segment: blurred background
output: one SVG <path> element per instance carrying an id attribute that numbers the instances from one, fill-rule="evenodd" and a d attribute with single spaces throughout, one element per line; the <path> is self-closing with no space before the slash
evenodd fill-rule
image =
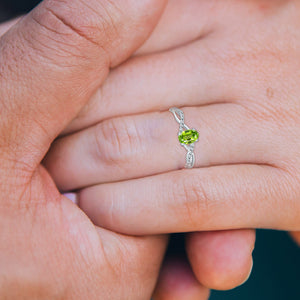
<path id="1" fill-rule="evenodd" d="M 21 14 L 31 9 L 41 1 L 37 0 L 0 0 L 0 21 L 2 21 L 8 18 L 10 18 L 18 14 Z"/>
<path id="2" fill-rule="evenodd" d="M 254 265 L 252 274 L 247 283 L 240 287 L 228 292 L 221 292 L 213 291 L 210 300 L 262 300 L 300 300 L 300 249 L 290 238 L 287 233 L 274 231 L 260 230 L 257 233 L 257 238 L 256 247 L 254 251 Z M 0 0 L 0 23 L 17 15 L 27 12 L 40 2 L 39 0 Z M 170 253 L 181 251 L 182 247 L 182 241 L 175 236 L 169 250 Z"/>

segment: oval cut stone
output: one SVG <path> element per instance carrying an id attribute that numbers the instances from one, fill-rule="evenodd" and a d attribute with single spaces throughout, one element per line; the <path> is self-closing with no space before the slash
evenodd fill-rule
<path id="1" fill-rule="evenodd" d="M 187 131 L 183 131 L 182 134 L 179 135 L 178 138 L 181 144 L 192 144 L 198 141 L 199 135 L 199 133 L 195 130 L 185 130 Z"/>

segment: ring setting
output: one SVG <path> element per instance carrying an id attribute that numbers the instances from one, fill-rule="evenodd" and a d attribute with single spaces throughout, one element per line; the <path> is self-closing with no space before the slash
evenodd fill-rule
<path id="1" fill-rule="evenodd" d="M 199 138 L 199 134 L 197 130 L 193 128 L 194 129 L 191 129 L 185 124 L 184 119 L 184 115 L 183 111 L 178 108 L 174 107 L 169 109 L 169 111 L 173 114 L 176 121 L 179 125 L 178 139 L 180 143 L 187 151 L 186 159 L 186 163 L 185 167 L 190 169 L 194 167 L 195 161 L 195 156 L 194 151 L 195 143 L 198 142 Z"/>

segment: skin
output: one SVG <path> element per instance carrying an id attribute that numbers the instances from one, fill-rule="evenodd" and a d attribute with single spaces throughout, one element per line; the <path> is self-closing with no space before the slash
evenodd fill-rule
<path id="1" fill-rule="evenodd" d="M 76 27 L 80 22 L 82 16 L 76 18 L 75 31 L 56 22 L 47 13 L 44 3 L 13 28 L 1 41 L 1 56 L 6 58 L 2 68 L 4 76 L 1 80 L 3 105 L 6 109 L 1 115 L 2 119 L 1 129 L 3 133 L 1 158 L 3 162 L 1 191 L 3 196 L 1 208 L 3 237 L 10 236 L 9 244 L 4 238 L 1 244 L 1 269 L 5 271 L 0 284 L 2 296 L 6 299 L 14 298 L 31 299 L 56 298 L 72 299 L 76 294 L 76 299 L 106 297 L 112 285 L 115 292 L 113 296 L 109 292 L 109 298 L 129 295 L 129 299 L 145 299 L 153 289 L 166 241 L 166 237 L 158 236 L 149 238 L 127 237 L 110 232 L 93 225 L 81 212 L 56 190 L 49 175 L 39 164 L 53 139 L 88 98 L 93 89 L 90 84 L 101 86 L 102 79 L 101 72 L 107 73 L 99 58 L 100 69 L 95 77 L 91 69 L 87 68 L 89 63 L 95 65 L 94 56 L 86 39 L 78 39 L 78 33 L 83 34 L 85 27 Z M 155 292 L 155 299 L 182 299 L 182 294 L 191 299 L 206 299 L 209 291 L 193 273 L 199 274 L 198 267 L 203 278 L 209 278 L 208 274 L 216 274 L 206 281 L 206 286 L 222 289 L 231 288 L 242 283 L 249 272 L 249 267 L 252 263 L 251 255 L 255 238 L 253 232 L 248 230 L 226 232 L 212 232 L 190 235 L 189 240 L 201 243 L 201 239 L 205 239 L 205 247 L 193 245 L 194 254 L 189 257 L 193 270 L 180 257 L 172 264 L 166 262 L 162 269 L 158 285 Z M 195 32 L 194 28 L 200 24 L 196 18 L 190 19 L 191 12 L 196 8 L 203 10 L 195 0 L 188 7 L 185 2 L 177 0 L 170 2 L 159 25 L 153 35 L 134 55 L 142 55 L 163 51 L 194 39 L 205 32 Z M 0 26 L 1 36 L 19 20 L 14 20 Z M 219 260 L 221 267 L 217 268 L 212 264 L 202 267 L 201 256 L 206 262 Z M 135 274 L 138 280 L 134 280 L 136 286 L 128 285 L 128 274 Z M 13 62 L 18 68 L 13 68 L 26 76 L 22 77 L 8 67 Z M 114 62 L 113 56 L 122 57 L 122 53 L 116 54 L 112 52 L 111 65 L 115 67 L 119 62 Z M 13 44 L 24 45 L 21 60 L 18 48 L 14 48 Z M 69 10 L 68 3 L 65 7 L 49 7 L 62 12 Z M 110 47 L 109 43 L 100 36 L 96 42 Z M 221 240 L 223 245 L 222 252 L 215 245 L 215 240 Z M 132 261 L 125 260 L 125 250 L 131 252 Z M 103 26 L 96 14 L 97 22 L 92 24 L 93 28 Z M 83 56 L 78 54 L 78 46 L 89 53 Z M 64 89 L 57 85 L 57 81 L 50 78 L 61 78 Z M 239 252 L 239 258 L 234 265 L 229 257 L 235 258 Z M 233 239 L 236 246 L 234 251 L 229 247 Z M 179 29 L 181 34 L 179 42 L 175 35 Z M 119 42 L 130 44 L 124 36 Z M 73 67 L 72 72 L 67 72 L 68 63 Z M 73 73 L 82 74 L 82 78 L 73 77 Z M 31 99 L 45 99 L 42 104 Z M 151 262 L 151 268 L 144 264 L 145 260 Z M 84 58 L 87 64 L 82 64 L 78 58 Z M 93 274 L 93 281 L 87 274 L 87 270 Z M 170 289 L 169 281 L 177 283 Z M 75 20 L 67 16 L 67 21 L 71 23 Z M 13 219 L 17 216 L 18 221 L 17 228 Z M 83 12 L 89 12 L 89 8 L 83 7 Z M 64 48 L 57 44 L 57 39 L 63 44 Z M 18 266 L 14 266 L 16 259 L 18 255 Z M 24 270 L 24 274 L 19 274 L 18 269 Z M 138 44 L 133 41 L 132 49 Z M 22 99 L 22 113 L 21 108 L 19 99 Z M 23 58 L 28 63 L 24 67 Z M 76 120 L 67 128 L 72 128 Z M 71 106 L 68 98 L 74 101 Z M 228 273 L 229 263 L 232 272 Z M 108 14 L 115 12 L 107 9 Z M 89 14 L 89 20 L 95 21 Z M 81 86 L 88 90 L 81 91 Z M 73 5 L 78 8 L 79 2 Z M 182 16 L 179 22 L 178 13 Z M 24 207 L 27 211 L 24 218 Z M 74 89 L 74 84 L 80 92 Z M 33 89 L 27 90 L 27 85 Z M 14 121 L 17 115 L 19 121 Z M 10 50 L 8 55 L 5 48 Z M 97 14 L 103 15 L 101 10 Z M 32 239 L 37 246 L 33 246 Z M 71 92 L 66 95 L 66 90 Z"/>
<path id="2" fill-rule="evenodd" d="M 154 27 L 164 8 L 163 1 L 147 0 L 138 2 L 126 0 L 110 2 L 89 1 L 90 7 L 81 1 L 51 1 L 44 2 L 3 36 L 0 41 L 0 107 L 0 195 L 0 299 L 149 299 L 154 289 L 167 239 L 163 236 L 141 237 L 130 237 L 108 231 L 94 225 L 81 210 L 58 191 L 51 177 L 40 163 L 53 140 L 80 110 L 91 95 L 103 82 L 111 67 L 115 67 L 134 52 L 144 41 Z"/>
<path id="3" fill-rule="evenodd" d="M 209 251 L 204 252 L 205 253 L 210 253 L 215 247 L 215 245 L 214 240 L 219 240 L 215 238 L 218 237 L 222 240 L 227 241 L 231 241 L 233 241 L 229 238 L 230 239 L 223 239 L 223 236 L 230 235 L 230 237 L 235 237 L 235 241 L 237 241 L 236 245 L 242 245 L 240 248 L 242 253 L 244 248 L 244 245 L 244 244 L 247 245 L 247 251 L 244 251 L 244 253 L 251 253 L 250 248 L 251 251 L 251 246 L 253 243 L 253 232 L 244 230 L 240 230 L 242 231 L 229 231 L 225 234 L 222 232 L 212 232 L 208 233 L 205 235 L 200 234 L 191 235 L 191 240 L 193 240 L 197 241 L 197 240 L 201 241 L 202 237 L 205 242 L 206 247 L 201 247 L 202 255 L 204 250 L 202 249 L 208 249 Z M 173 41 L 172 38 L 166 42 L 170 42 L 170 44 L 162 45 L 158 46 L 160 47 L 155 47 L 155 45 L 154 41 L 158 41 L 161 39 L 161 35 L 158 33 L 159 34 L 154 34 L 152 38 L 136 53 L 145 55 L 150 50 L 154 52 L 162 50 L 164 46 L 171 48 L 174 47 L 178 46 L 178 42 L 174 37 Z M 195 299 L 199 299 L 200 295 L 202 297 L 206 297 L 207 293 L 203 292 L 204 289 L 200 286 L 198 282 L 194 282 L 189 290 L 193 290 L 193 288 L 197 287 L 197 284 L 199 286 L 198 291 L 197 298 L 194 294 Z M 186 267 L 177 266 L 175 265 L 172 270 L 176 270 L 175 275 L 177 271 L 180 274 L 186 270 Z M 163 290 L 164 292 L 164 288 L 168 289 L 168 285 L 167 285 L 161 284 L 163 285 L 159 285 L 163 288 L 157 289 L 162 291 L 160 295 L 157 292 L 156 295 L 158 297 L 164 297 Z M 192 283 L 192 279 L 194 275 L 189 271 L 184 273 L 186 274 L 191 274 L 183 277 L 188 279 L 186 281 Z M 218 252 L 211 256 L 208 256 L 208 259 L 213 259 L 218 258 L 219 255 L 221 259 L 222 258 L 222 254 L 221 256 Z M 187 31 L 184 33 L 191 33 L 190 37 L 196 38 L 194 33 L 188 31 L 194 26 L 189 27 L 184 29 Z M 73 127 L 76 122 L 79 122 L 77 118 L 65 132 L 71 132 L 72 130 L 72 125 Z M 180 299 L 180 289 L 178 289 L 178 291 L 177 296 L 171 295 Z M 162 282 L 164 282 L 164 278 L 170 278 L 167 276 L 164 277 L 162 274 Z M 238 243 L 239 239 L 243 241 L 244 239 L 245 243 Z M 234 257 L 232 251 L 227 253 L 233 257 Z M 218 277 L 217 280 L 215 279 L 211 281 L 219 282 L 220 280 Z M 226 268 L 225 268 L 221 270 L 225 275 L 226 269 Z M 197 249 L 196 246 L 198 245 L 193 245 L 192 249 Z M 197 275 L 197 271 L 194 266 L 193 270 Z M 202 5 L 204 2 L 204 9 L 207 6 L 203 0 Z M 86 111 L 82 114 L 84 115 L 88 109 L 84 109 L 83 111 Z M 245 261 L 249 261 L 248 256 L 247 254 L 247 260 Z M 196 21 L 195 23 L 191 22 L 191 24 L 196 24 Z M 147 50 L 147 46 L 149 46 L 149 50 Z M 213 248 L 209 248 L 209 245 L 213 246 L 211 247 Z M 209 271 L 211 271 L 211 268 L 208 268 Z M 185 35 L 186 40 L 187 39 L 187 35 Z M 225 246 L 229 244 L 226 242 Z M 189 247 L 189 243 L 188 242 L 187 247 Z M 205 29 L 203 32 L 206 34 Z M 173 31 L 178 33 L 178 29 L 177 31 Z M 82 126 L 86 126 L 84 123 Z M 192 253 L 190 256 L 193 257 Z M 228 256 L 225 258 L 228 259 Z M 171 45 L 172 41 L 173 45 Z M 203 268 L 202 266 L 202 270 L 203 272 Z M 204 274 L 206 273 L 202 273 L 200 274 Z M 164 299 L 166 298 L 162 298 L 160 299 Z M 206 238 L 209 237 L 209 239 Z M 224 258 L 223 261 L 225 261 Z M 153 47 L 152 49 L 150 48 Z M 79 116 L 81 115 L 80 113 Z M 246 238 L 249 237 L 251 238 Z M 201 263 L 200 266 L 201 268 Z M 205 266 L 204 269 L 206 268 Z M 224 287 L 224 282 L 223 285 Z"/>
<path id="4" fill-rule="evenodd" d="M 258 228 L 268 228 L 292 231 L 292 235 L 299 240 L 300 220 L 299 183 L 300 167 L 298 137 L 300 133 L 299 70 L 300 42 L 299 19 L 300 5 L 298 1 L 241 1 L 228 0 L 224 6 L 224 1 L 198 1 L 199 9 L 192 9 L 197 19 L 201 19 L 196 11 L 208 17 L 196 29 L 191 27 L 192 42 L 167 46 L 168 52 L 155 47 L 155 41 L 163 40 L 165 22 L 136 56 L 125 64 L 114 70 L 102 88 L 92 97 L 91 101 L 64 132 L 65 136 L 55 142 L 45 163 L 61 190 L 81 189 L 78 195 L 79 205 L 96 224 L 122 233 L 140 235 L 161 233 Z M 180 147 L 176 138 L 178 125 L 167 110 L 173 106 L 181 107 L 185 113 L 186 123 L 200 131 L 200 141 L 196 146 L 196 169 L 183 171 L 185 150 Z M 201 283 L 200 273 L 193 267 L 194 272 Z M 188 251 L 189 256 L 193 256 L 192 246 Z M 155 55 L 147 51 L 149 44 Z"/>
<path id="5" fill-rule="evenodd" d="M 136 55 L 143 55 L 143 61 L 147 62 L 153 55 L 153 53 L 159 53 L 185 44 L 188 40 L 193 40 L 201 35 L 206 35 L 206 26 L 204 17 L 207 9 L 207 4 L 197 1 L 189 2 L 188 7 L 185 1 L 172 1 L 168 6 L 163 17 L 151 38 L 137 51 Z M 96 157 L 97 163 L 89 160 L 90 154 L 85 153 L 83 157 L 72 157 L 75 152 L 71 151 L 73 146 L 80 151 L 82 145 L 76 144 L 68 141 L 77 140 L 76 136 L 71 135 L 63 141 L 65 142 L 56 142 L 53 148 L 58 147 L 59 151 L 50 152 L 47 159 L 43 162 L 50 171 L 60 189 L 65 191 L 74 189 L 95 183 L 93 176 L 94 174 L 96 182 L 107 180 L 107 181 L 123 179 L 123 173 L 133 172 L 127 170 L 120 170 L 118 161 L 112 162 L 103 171 L 103 163 Z M 251 230 L 244 230 L 238 233 L 234 232 L 230 233 L 232 237 L 237 239 L 237 245 L 242 245 L 233 249 L 227 247 L 232 251 L 227 251 L 232 258 L 236 257 L 236 253 L 243 253 L 238 261 L 238 263 L 230 267 L 229 264 L 223 269 L 217 269 L 211 264 L 203 270 L 202 278 L 208 278 L 208 274 L 214 274 L 211 281 L 206 280 L 206 286 L 216 289 L 229 289 L 234 287 L 243 283 L 248 276 L 252 266 L 252 251 L 254 246 L 255 236 Z M 91 122 L 94 117 L 101 118 L 101 114 L 111 112 L 108 106 L 108 102 L 117 100 L 108 96 L 116 90 L 120 88 L 120 84 L 130 77 L 126 72 L 122 77 L 123 70 L 130 71 L 135 59 L 132 59 L 122 66 L 116 69 L 111 73 L 106 82 L 111 82 L 111 84 L 102 88 L 94 95 L 89 103 L 72 123 L 65 131 L 65 133 L 79 129 L 79 126 L 84 127 L 86 121 Z M 122 96 L 118 94 L 118 105 L 125 101 L 129 101 L 130 95 L 136 92 L 136 80 L 132 80 L 132 83 L 126 85 L 126 90 L 122 91 Z M 85 173 L 81 167 L 82 176 L 77 177 L 78 174 L 72 166 L 73 162 L 78 159 L 84 161 L 85 167 L 97 169 L 97 174 Z M 215 256 L 222 257 L 221 250 L 217 251 L 212 251 L 208 246 L 206 249 L 206 258 L 214 262 Z M 196 260 L 194 256 L 190 258 L 193 269 L 201 268 L 201 259 Z M 99 104 L 99 109 L 92 104 L 99 101 L 105 104 L 105 112 Z M 88 143 L 90 149 L 97 152 L 97 143 Z M 62 186 L 66 178 L 73 186 Z M 144 73 L 147 73 L 147 69 L 139 68 L 139 76 Z M 192 239 L 201 240 L 201 235 L 192 235 Z M 181 44 L 179 44 L 178 37 L 178 30 L 180 30 Z M 110 151 L 108 147 L 107 151 L 101 148 L 100 152 L 106 153 Z M 146 89 L 145 94 L 148 93 L 147 87 L 142 86 L 143 90 Z M 135 110 L 139 103 L 130 108 Z M 230 268 L 233 272 L 230 274 L 226 271 Z M 109 177 L 108 173 L 116 177 L 113 178 Z M 157 88 L 149 86 L 149 90 Z M 136 170 L 132 165 L 128 168 Z M 93 109 L 98 109 L 94 115 Z M 227 256 L 222 259 L 227 262 Z M 197 10 L 198 14 L 191 14 Z M 199 20 L 203 20 L 203 24 L 199 23 Z M 177 293 L 175 288 L 171 292 Z M 129 154 L 133 149 L 128 149 Z M 174 30 L 174 24 L 178 25 Z M 101 100 L 98 95 L 102 95 Z M 125 104 L 124 108 L 129 108 Z M 60 149 L 60 145 L 65 145 Z M 222 231 L 218 234 L 222 236 Z M 181 269 L 177 271 L 181 274 Z M 103 93 L 104 88 L 107 91 Z"/>
<path id="6" fill-rule="evenodd" d="M 53 22 L 53 15 L 48 15 L 44 3 L 11 30 L 1 41 L 2 48 L 1 56 L 6 58 L 6 64 L 2 64 L 3 77 L 1 83 L 5 101 L 0 102 L 5 107 L 9 103 L 13 105 L 3 112 L 1 128 L 3 132 L 1 159 L 2 163 L 1 208 L 2 237 L 1 248 L 1 269 L 6 272 L 2 274 L 0 287 L 1 299 L 53 299 L 57 298 L 72 299 L 115 298 L 148 299 L 155 282 L 165 246 L 166 238 L 159 236 L 149 238 L 127 237 L 110 232 L 93 225 L 79 209 L 58 193 L 46 171 L 38 164 L 55 135 L 88 97 L 84 93 L 80 95 L 74 89 L 74 81 L 79 91 L 81 85 L 86 88 L 90 81 L 85 78 L 91 71 L 81 64 L 79 58 L 86 58 L 85 63 L 95 57 L 89 52 L 83 57 L 71 52 L 78 49 L 89 50 L 90 43 L 79 38 L 77 33 L 84 33 L 81 28 L 72 26 L 72 30 L 58 22 Z M 178 259 L 173 265 L 164 265 L 155 294 L 155 298 L 164 299 L 181 299 L 183 294 L 191 299 L 207 299 L 209 290 L 202 286 L 189 266 Z M 246 253 L 245 258 L 249 262 L 248 251 L 255 240 L 246 238 L 253 234 L 244 230 L 242 235 L 237 235 L 234 239 L 247 246 L 227 253 L 233 257 L 238 253 Z M 207 260 L 212 260 L 220 254 L 216 251 L 210 256 L 209 241 L 214 241 L 216 235 L 224 234 L 211 232 L 211 237 L 206 243 Z M 84 79 L 72 76 L 66 71 L 68 62 L 74 67 L 78 67 Z M 138 54 L 153 46 L 160 35 L 154 34 L 143 47 L 138 50 Z M 57 80 L 52 82 L 48 79 L 60 77 L 67 91 L 73 91 L 67 97 L 57 84 Z M 234 277 L 239 277 L 238 282 L 242 281 L 240 273 L 244 260 L 240 259 L 236 265 Z M 14 25 L 17 20 L 3 24 L 0 28 L 1 35 Z M 56 54 L 72 49 L 64 57 L 65 66 L 57 69 L 56 64 L 61 64 L 61 56 Z M 184 3 L 174 1 L 175 5 L 168 8 L 169 12 L 179 11 Z M 170 290 L 169 282 L 175 274 L 178 284 Z M 63 106 L 64 116 L 61 115 L 62 107 L 68 99 L 77 100 L 71 105 Z M 23 45 L 22 61 L 18 48 L 13 48 L 14 44 Z M 98 42 L 109 47 L 109 43 L 100 36 Z M 22 93 L 22 112 L 20 112 L 19 93 Z M 30 103 L 37 98 L 45 99 L 41 106 L 40 102 Z M 59 8 L 59 12 L 71 9 L 68 5 Z M 168 47 L 176 41 L 171 39 L 163 46 Z M 58 39 L 63 44 L 64 50 L 55 43 Z M 19 68 L 8 68 L 12 61 Z M 16 69 L 27 76 L 18 76 Z M 4 51 L 6 46 L 10 50 L 9 55 Z M 76 66 L 70 63 L 76 57 Z M 28 86 L 32 86 L 32 90 L 23 90 Z M 128 42 L 123 36 L 122 44 Z M 132 259 L 128 261 L 127 250 Z M 43 69 L 42 77 L 37 74 Z M 190 26 L 184 29 L 188 34 Z M 24 68 L 23 59 L 28 62 Z M 8 133 L 14 133 L 14 140 Z M 92 27 L 102 26 L 101 22 Z M 82 12 L 90 11 L 83 7 Z M 114 13 L 107 9 L 105 13 Z M 44 76 L 48 80 L 45 86 Z M 200 234 L 195 240 L 201 240 Z M 57 110 L 48 114 L 53 108 Z M 231 237 L 236 235 L 232 230 Z M 72 23 L 73 19 L 66 18 Z M 82 19 L 76 17 L 77 22 Z M 213 273 L 213 268 L 208 269 Z M 110 32 L 110 27 L 106 28 Z M 49 62 L 51 58 L 51 68 Z M 56 101 L 60 99 L 62 103 Z"/>
<path id="7" fill-rule="evenodd" d="M 129 234 L 152 234 L 157 233 L 248 228 L 270 228 L 296 231 L 300 229 L 300 210 L 299 193 L 300 159 L 298 153 L 299 115 L 299 80 L 300 33 L 298 29 L 300 6 L 299 1 L 250 1 L 242 2 L 231 0 L 224 6 L 222 1 L 213 1 L 206 13 L 213 13 L 215 22 L 207 35 L 185 46 L 146 57 L 138 57 L 115 71 L 89 106 L 68 129 L 77 128 L 75 123 L 89 118 L 91 124 L 101 107 L 96 97 L 116 99 L 115 103 L 103 110 L 98 124 L 57 141 L 45 162 L 62 190 L 82 188 L 81 184 L 94 186 L 82 189 L 79 195 L 80 205 L 93 221 L 113 230 Z M 176 135 L 179 126 L 167 110 L 171 105 L 182 107 L 187 124 L 198 129 L 200 133 L 200 141 L 195 147 L 196 168 L 192 170 L 183 170 L 185 149 L 179 147 Z M 134 105 L 135 98 L 141 100 L 134 110 L 135 114 L 122 117 L 117 115 L 127 114 Z M 127 95 L 125 89 L 134 80 L 137 89 Z M 116 86 L 114 79 L 122 75 L 125 79 Z M 123 181 L 117 182 L 116 171 Z M 80 157 L 86 157 L 86 164 L 81 162 Z M 56 159 L 52 169 L 48 164 Z M 139 75 L 142 69 L 146 75 Z M 150 85 L 141 85 L 147 81 Z M 63 160 L 65 165 L 59 168 Z"/>

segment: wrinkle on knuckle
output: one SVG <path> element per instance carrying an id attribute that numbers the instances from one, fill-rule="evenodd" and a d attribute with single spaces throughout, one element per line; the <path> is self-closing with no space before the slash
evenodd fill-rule
<path id="1" fill-rule="evenodd" d="M 122 19 L 122 11 L 112 0 L 101 1 L 94 5 L 90 4 L 89 1 L 85 1 L 79 0 L 74 3 L 69 3 L 63 0 L 55 0 L 59 3 L 63 4 L 62 9 L 51 9 L 52 13 L 64 24 L 79 36 L 83 38 L 87 41 L 106 51 L 106 42 L 110 42 L 119 38 L 119 24 Z M 81 13 L 78 13 L 79 9 Z"/>
<path id="2" fill-rule="evenodd" d="M 101 19 L 102 19 L 100 31 L 102 34 L 102 32 L 110 39 L 118 39 L 120 36 L 119 27 L 117 23 L 121 18 L 122 13 L 120 9 L 115 3 L 114 1 L 108 0 L 106 2 L 105 0 L 105 5 L 103 4 L 101 5 L 102 9 Z"/>
<path id="3" fill-rule="evenodd" d="M 50 31 L 63 35 L 69 35 L 74 36 L 74 33 L 79 39 L 80 37 L 88 42 L 95 43 L 91 36 L 93 35 L 89 34 L 94 31 L 93 25 L 88 22 L 84 17 L 83 13 L 78 13 L 74 15 L 69 12 L 72 12 L 74 8 L 69 4 L 65 1 L 55 0 L 54 3 L 59 5 L 45 5 L 44 11 L 45 17 L 46 22 L 41 22 L 42 19 L 36 18 L 36 20 L 40 22 L 40 24 Z"/>
<path id="4" fill-rule="evenodd" d="M 126 168 L 130 163 L 131 159 L 137 152 L 139 147 L 140 139 L 139 132 L 136 126 L 134 121 L 127 119 L 119 118 L 111 119 L 103 122 L 96 128 L 95 133 L 95 138 L 97 150 L 96 151 L 97 157 L 100 156 L 102 161 L 108 165 L 116 165 L 119 167 Z"/>
<path id="5" fill-rule="evenodd" d="M 175 213 L 183 216 L 188 227 L 196 229 L 200 227 L 211 205 L 210 206 L 211 201 L 205 187 L 202 183 L 200 178 L 195 174 L 187 177 L 181 178 L 178 183 L 178 179 L 175 179 L 175 184 L 174 195 L 175 203 L 174 210 L 179 210 Z"/>
<path id="6" fill-rule="evenodd" d="M 216 52 L 216 50 L 212 50 L 215 54 L 220 65 L 224 70 L 229 69 L 231 74 L 238 74 L 239 79 L 241 75 L 247 79 L 249 74 L 259 82 L 268 78 L 273 71 L 277 73 L 286 57 L 286 50 L 282 49 L 277 45 L 267 40 L 261 40 L 251 36 L 251 45 L 249 46 L 242 45 L 233 49 L 226 46 L 222 53 Z M 272 79 L 271 75 L 270 79 Z"/>
<path id="7" fill-rule="evenodd" d="M 284 107 L 276 101 L 267 101 L 269 102 L 263 101 L 257 101 L 257 99 L 251 99 L 247 98 L 247 103 L 242 103 L 242 104 L 246 111 L 249 117 L 260 124 L 268 127 L 274 130 L 285 130 L 287 125 L 289 126 L 292 124 L 299 124 L 299 115 L 297 111 L 289 108 Z"/>
<path id="8" fill-rule="evenodd" d="M 35 10 L 30 15 L 31 19 L 35 22 L 42 34 L 35 36 L 31 35 L 29 40 L 33 41 L 33 47 L 40 51 L 43 55 L 47 54 L 50 50 L 55 59 L 60 59 L 63 64 L 66 57 L 70 58 L 74 57 L 82 62 L 96 55 L 101 56 L 107 65 L 110 64 L 108 54 L 103 46 L 107 39 L 103 39 L 103 35 L 99 37 L 99 27 L 104 21 L 93 22 L 88 18 L 86 9 L 75 8 L 75 5 L 69 2 L 60 0 L 55 0 L 51 1 L 47 1 L 41 5 L 42 6 Z M 72 65 L 72 61 L 68 62 L 69 64 Z M 45 57 L 47 58 L 54 59 L 51 57 Z M 74 63 L 76 66 L 76 61 Z"/>

